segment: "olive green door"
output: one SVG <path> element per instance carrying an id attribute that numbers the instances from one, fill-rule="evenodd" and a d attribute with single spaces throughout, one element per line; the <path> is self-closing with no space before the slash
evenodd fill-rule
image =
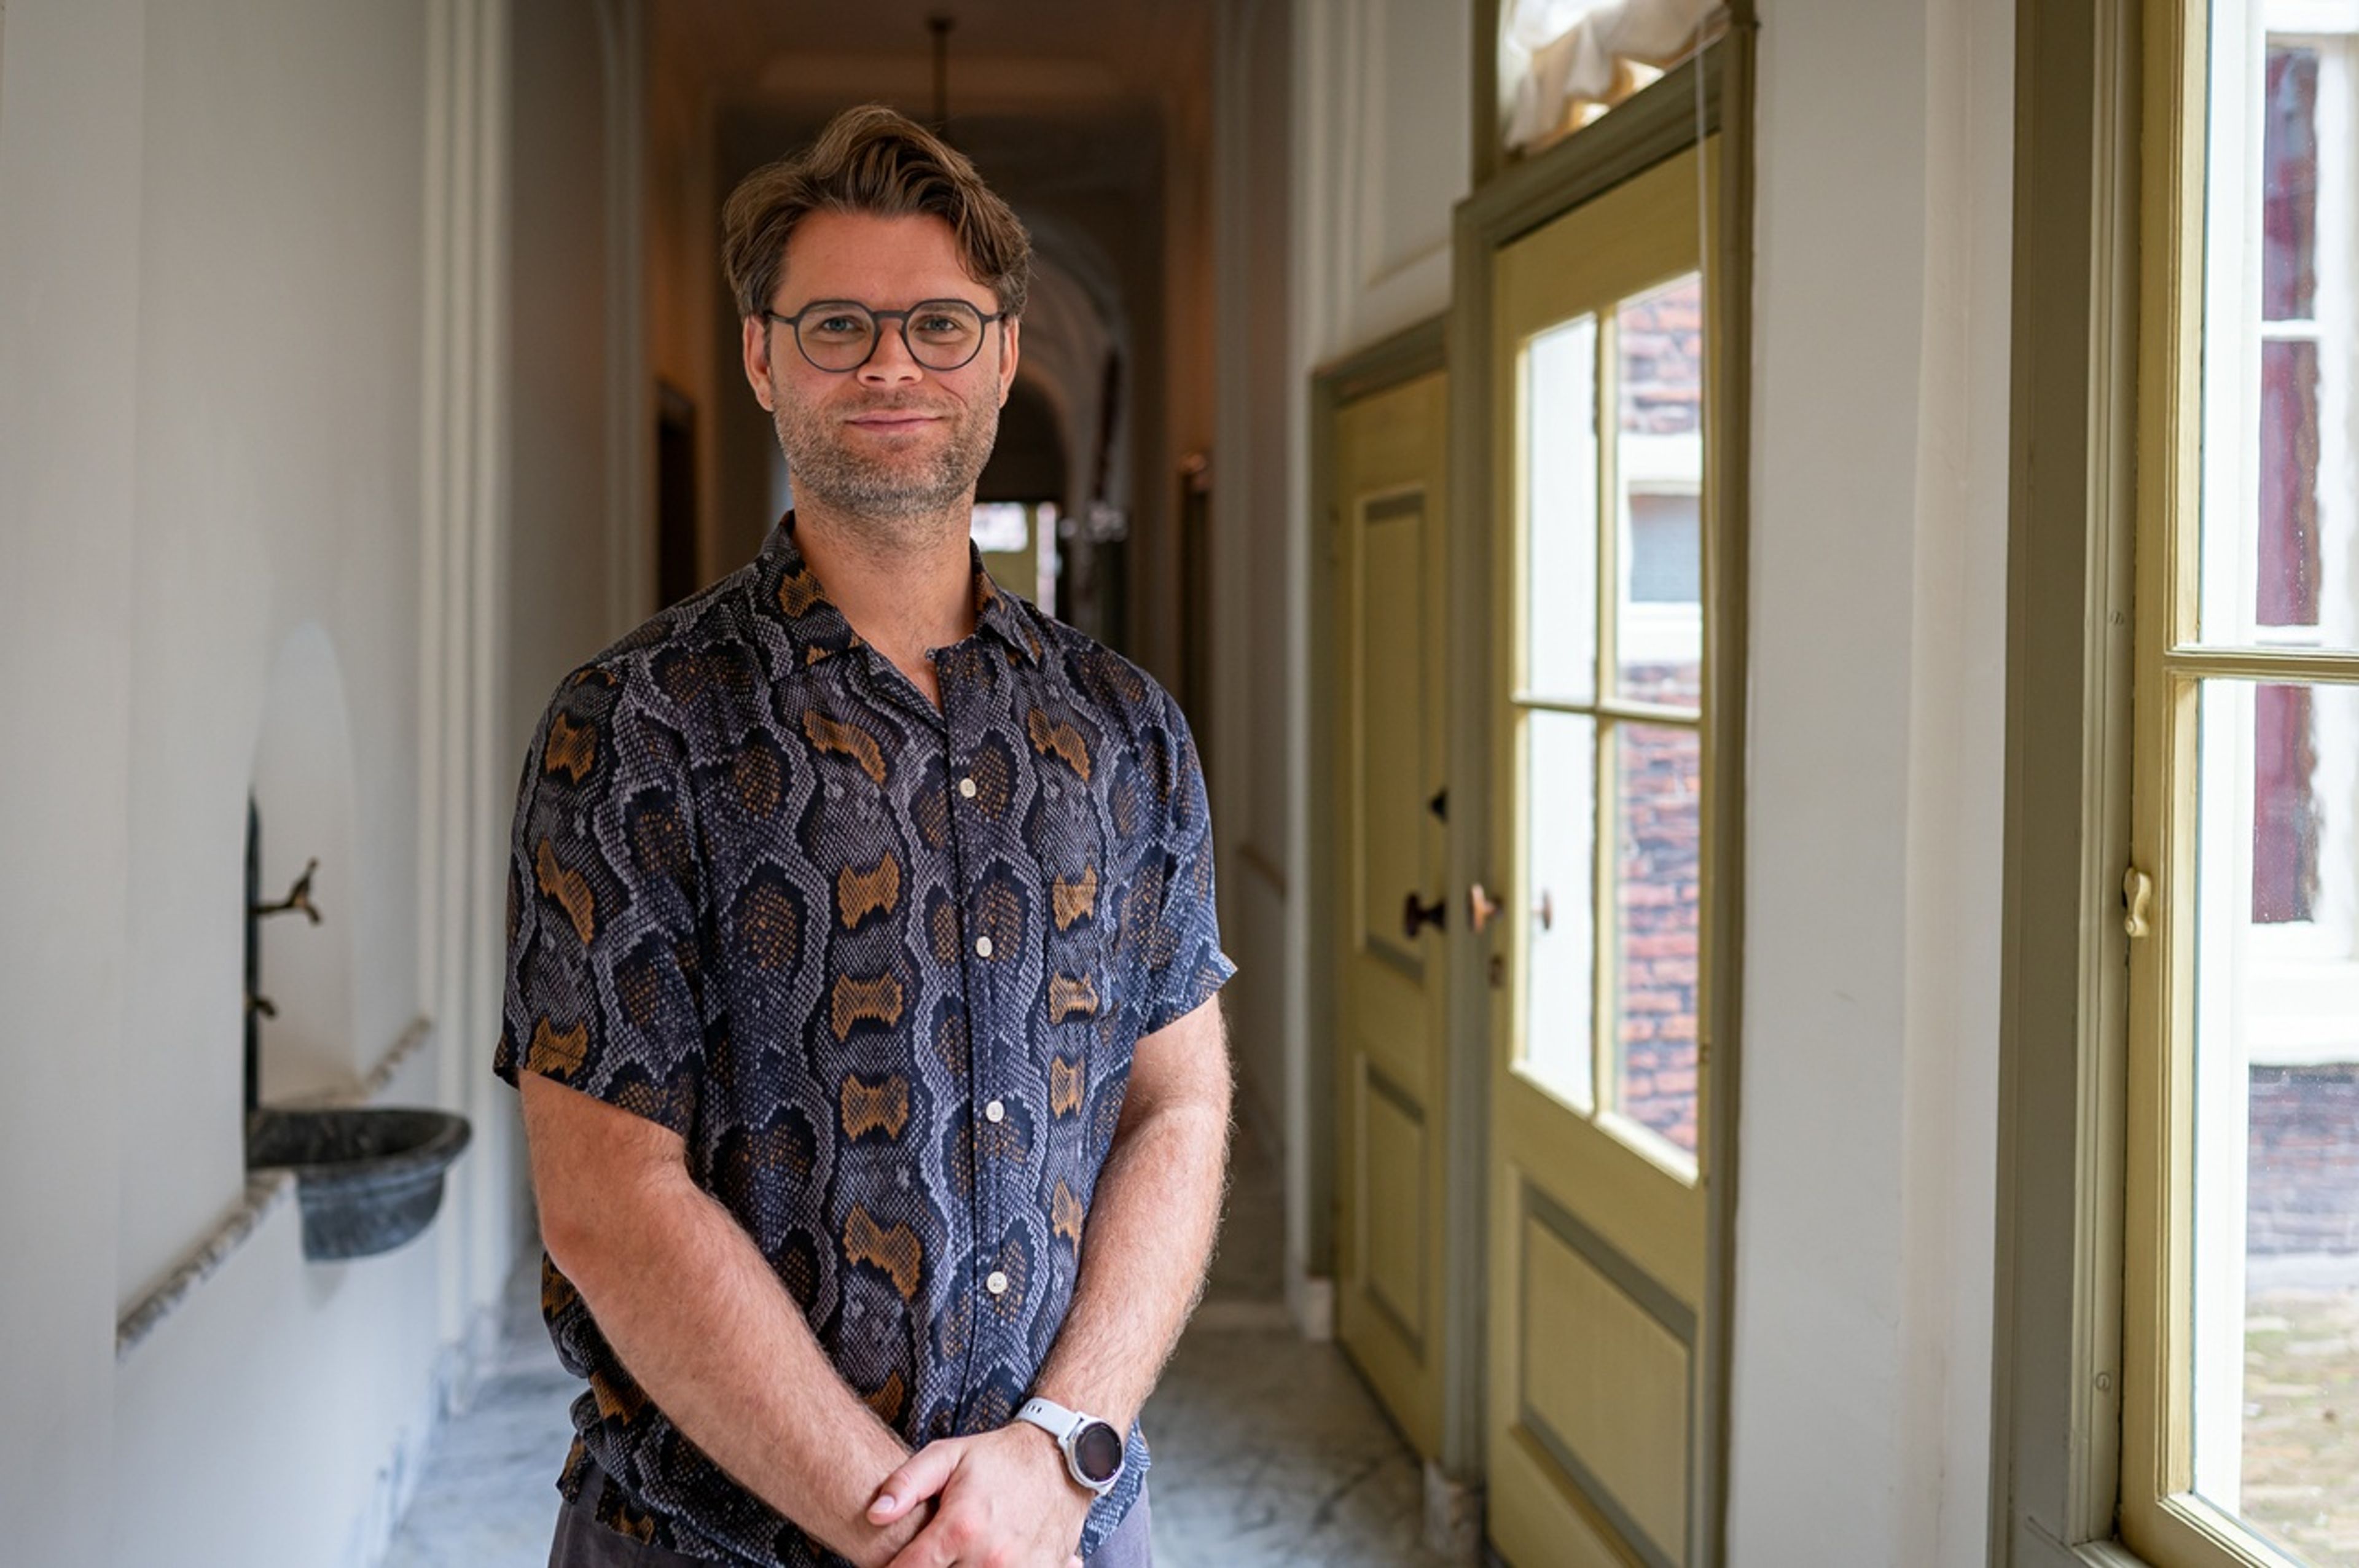
<path id="1" fill-rule="evenodd" d="M 1442 979 L 1441 878 L 1446 783 L 1442 776 L 1444 472 L 1448 402 L 1444 374 L 1434 371 L 1341 406 L 1334 417 L 1331 481 L 1334 698 L 1329 719 L 1339 795 L 1332 817 L 1337 1014 L 1337 1332 L 1341 1342 L 1422 1457 L 1437 1456 L 1441 1422 Z"/>

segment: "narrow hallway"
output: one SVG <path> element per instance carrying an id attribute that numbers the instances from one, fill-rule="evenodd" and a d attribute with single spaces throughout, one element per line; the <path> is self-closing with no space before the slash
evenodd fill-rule
<path id="1" fill-rule="evenodd" d="M 1143 1419 L 1153 1452 L 1157 1568 L 1438 1568 L 1449 1560 L 1420 1548 L 1421 1484 L 1418 1466 L 1334 1346 L 1302 1341 L 1288 1321 L 1281 1295 L 1282 1209 L 1277 1169 L 1251 1133 L 1239 1130 L 1222 1242 L 1209 1291 Z M 570 1433 L 566 1409 L 582 1385 L 560 1368 L 538 1316 L 537 1263 L 519 1271 L 508 1290 L 501 1360 L 470 1408 L 441 1430 L 383 1568 L 541 1568 L 559 1505 L 552 1483 Z"/>

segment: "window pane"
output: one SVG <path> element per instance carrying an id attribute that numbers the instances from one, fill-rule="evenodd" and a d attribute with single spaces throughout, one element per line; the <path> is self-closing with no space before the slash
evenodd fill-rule
<path id="1" fill-rule="evenodd" d="M 1596 318 L 1585 314 L 1530 339 L 1526 356 L 1526 685 L 1530 690 L 1569 702 L 1593 702 L 1595 695 L 1598 472 Z"/>
<path id="2" fill-rule="evenodd" d="M 2359 1535 L 2359 687 L 2253 685 L 2207 682 L 2202 694 L 2197 840 L 2193 1306 L 2195 1490 L 2310 1563 L 2351 1563 Z"/>
<path id="3" fill-rule="evenodd" d="M 1701 771 L 1700 731 L 1687 728 L 1628 723 L 1614 726 L 1616 882 L 1613 904 L 1618 914 L 1614 1044 L 1616 1109 L 1691 1157 L 1697 1149 L 1697 1044 Z"/>
<path id="4" fill-rule="evenodd" d="M 1584 1111 L 1593 1107 L 1593 982 L 1596 954 L 1593 920 L 1595 833 L 1595 721 L 1589 717 L 1540 710 L 1527 715 L 1526 860 L 1520 883 L 1531 903 L 1522 915 L 1527 922 L 1529 960 L 1525 967 L 1523 1065 L 1534 1076 Z"/>
<path id="5" fill-rule="evenodd" d="M 2354 134 L 2359 50 L 2349 38 L 2246 38 L 2239 26 L 2216 36 L 2203 265 L 2201 637 L 2212 643 L 2359 648 L 2359 420 L 2353 417 L 2359 372 L 2359 135 Z"/>
<path id="6" fill-rule="evenodd" d="M 2314 313 L 2318 181 L 2317 114 L 2320 59 L 2315 49 L 2273 45 L 2267 49 L 2263 114 L 2262 314 L 2265 320 L 2306 319 Z"/>
<path id="7" fill-rule="evenodd" d="M 1691 274 L 1621 303 L 1616 311 L 1615 353 L 1618 398 L 1615 457 L 1621 585 L 1616 618 L 1617 690 L 1627 697 L 1688 707 L 1701 701 L 1701 533 L 1702 358 L 1701 293 L 1698 275 Z"/>
<path id="8" fill-rule="evenodd" d="M 2256 622 L 2263 626 L 2316 626 L 2319 617 L 2320 539 L 2318 524 L 2320 436 L 2318 403 L 2319 359 L 2316 342 L 2272 341 L 2260 344 L 2260 384 Z"/>
<path id="9" fill-rule="evenodd" d="M 2251 919 L 2257 924 L 2300 922 L 2311 919 L 2317 871 L 2316 818 L 2310 784 L 2315 769 L 2310 687 L 2269 685 L 2254 689 L 2253 874 Z"/>

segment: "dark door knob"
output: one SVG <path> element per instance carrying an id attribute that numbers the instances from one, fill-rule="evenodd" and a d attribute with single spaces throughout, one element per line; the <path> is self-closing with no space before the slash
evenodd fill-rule
<path id="1" fill-rule="evenodd" d="M 1411 941 L 1416 940 L 1423 925 L 1430 924 L 1438 929 L 1446 929 L 1446 907 L 1443 901 L 1438 900 L 1429 905 L 1422 903 L 1412 890 L 1407 896 L 1404 903 L 1403 930 L 1405 937 Z"/>

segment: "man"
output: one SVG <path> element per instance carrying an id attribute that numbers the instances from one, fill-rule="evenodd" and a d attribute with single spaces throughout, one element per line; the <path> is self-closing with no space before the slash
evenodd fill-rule
<path id="1" fill-rule="evenodd" d="M 585 1378 L 552 1565 L 688 1563 L 1130 1568 L 1148 1562 L 1144 1449 L 1135 1420 L 1201 1287 L 1223 1184 L 1231 1089 L 1216 992 L 1234 969 L 1218 946 L 1206 797 L 1190 732 L 1171 699 L 1133 665 L 990 583 L 968 538 L 974 490 L 1016 368 L 1029 243 L 964 158 L 906 119 L 873 106 L 840 116 L 806 154 L 750 176 L 726 205 L 726 265 L 743 318 L 745 370 L 785 449 L 797 503 L 751 565 L 662 614 L 561 683 L 528 755 L 514 838 L 507 995 L 496 1069 L 519 1088 L 546 1248 L 544 1312 L 567 1366 Z"/>

